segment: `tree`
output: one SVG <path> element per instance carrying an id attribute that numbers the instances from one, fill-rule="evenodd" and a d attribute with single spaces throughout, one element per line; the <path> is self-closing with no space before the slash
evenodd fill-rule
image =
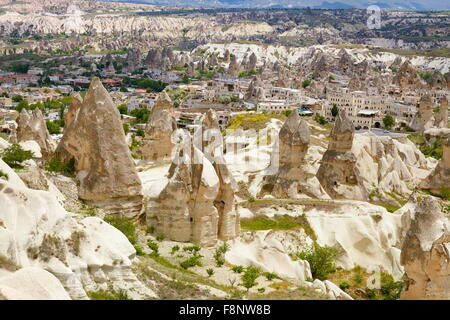
<path id="1" fill-rule="evenodd" d="M 395 119 L 391 116 L 393 115 L 387 114 L 383 119 L 383 123 L 385 127 L 389 129 L 395 125 Z"/>
<path id="2" fill-rule="evenodd" d="M 186 75 L 184 75 L 182 79 L 182 82 L 185 84 L 189 84 L 191 82 L 188 76 Z"/>
<path id="3" fill-rule="evenodd" d="M 306 88 L 307 87 L 311 84 L 311 80 L 307 79 L 305 79 L 302 83 L 302 88 Z"/>
<path id="4" fill-rule="evenodd" d="M 11 167 L 14 168 L 23 168 L 23 167 L 22 163 L 27 160 L 31 159 L 33 156 L 33 152 L 23 150 L 21 146 L 18 144 L 14 144 L 4 150 L 1 155 L 2 160 Z"/>
<path id="5" fill-rule="evenodd" d="M 59 134 L 60 132 L 60 128 L 62 123 L 63 124 L 61 120 L 56 120 L 54 121 L 47 121 L 46 124 L 48 130 L 50 134 Z"/>
<path id="6" fill-rule="evenodd" d="M 125 114 L 126 115 L 128 111 L 128 108 L 126 104 L 120 104 L 118 107 L 118 109 L 121 115 Z"/>
<path id="7" fill-rule="evenodd" d="M 256 279 L 258 278 L 260 274 L 260 270 L 256 267 L 249 266 L 241 277 L 243 287 L 244 286 L 248 292 L 250 288 L 257 285 Z"/>
<path id="8" fill-rule="evenodd" d="M 337 106 L 335 105 L 337 104 L 334 104 L 331 110 L 332 116 L 335 117 L 339 114 L 339 110 Z"/>
<path id="9" fill-rule="evenodd" d="M 296 254 L 299 259 L 308 261 L 310 266 L 313 278 L 321 280 L 326 280 L 328 275 L 336 270 L 335 260 L 340 253 L 339 249 L 332 247 L 326 246 L 322 247 L 317 244 L 315 244 Z"/>
<path id="10" fill-rule="evenodd" d="M 146 108 L 137 108 L 139 109 L 135 109 L 130 112 L 130 115 L 136 117 L 138 123 L 146 123 L 148 120 L 150 113 L 150 111 Z"/>

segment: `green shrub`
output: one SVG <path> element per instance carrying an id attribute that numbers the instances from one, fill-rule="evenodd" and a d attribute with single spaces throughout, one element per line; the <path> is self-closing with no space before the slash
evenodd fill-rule
<path id="1" fill-rule="evenodd" d="M 259 288 L 256 290 L 260 293 L 264 293 L 265 292 L 265 288 Z"/>
<path id="2" fill-rule="evenodd" d="M 350 286 L 346 281 L 342 281 L 339 285 L 340 289 L 344 290 L 345 291 L 349 289 L 350 287 Z"/>
<path id="3" fill-rule="evenodd" d="M 64 127 L 64 120 L 56 120 L 52 121 L 46 121 L 46 125 L 48 130 L 50 134 L 57 134 L 61 133 L 61 128 Z"/>
<path id="4" fill-rule="evenodd" d="M 220 267 L 224 265 L 225 263 L 224 254 L 229 250 L 229 246 L 225 241 L 221 246 L 217 247 L 215 252 L 214 257 L 216 264 L 217 267 Z"/>
<path id="5" fill-rule="evenodd" d="M 18 144 L 12 144 L 11 146 L 7 148 L 1 153 L 1 157 L 5 163 L 9 165 L 12 168 L 23 168 L 23 167 L 22 163 L 27 160 L 31 159 L 33 157 L 33 153 L 31 151 L 27 151 L 23 150 L 21 146 Z"/>
<path id="6" fill-rule="evenodd" d="M 179 245 L 176 245 L 172 247 L 171 251 L 171 255 L 174 255 L 177 251 L 181 250 L 180 249 Z"/>
<path id="7" fill-rule="evenodd" d="M 214 274 L 214 270 L 212 268 L 208 268 L 206 271 L 209 277 L 210 277 Z"/>
<path id="8" fill-rule="evenodd" d="M 148 247 L 152 250 L 152 251 L 151 255 L 154 256 L 159 256 L 159 245 L 155 242 L 150 239 L 147 242 Z"/>
<path id="9" fill-rule="evenodd" d="M 137 236 L 135 227 L 133 223 L 127 220 L 122 218 L 109 216 L 110 217 L 105 217 L 104 221 L 110 224 L 119 230 L 127 237 L 131 244 L 135 245 L 137 242 Z"/>
<path id="10" fill-rule="evenodd" d="M 145 252 L 143 250 L 141 246 L 135 245 L 134 246 L 134 247 L 136 251 L 136 255 L 141 256 L 145 256 Z"/>
<path id="11" fill-rule="evenodd" d="M 403 289 L 404 281 L 394 281 L 393 277 L 387 273 L 381 272 L 380 275 L 380 289 L 374 288 L 366 288 L 366 295 L 369 300 L 396 300 L 400 298 L 400 295 Z"/>
<path id="12" fill-rule="evenodd" d="M 356 284 L 361 284 L 363 280 L 363 277 L 361 273 L 356 273 L 355 275 L 354 273 L 353 280 Z"/>
<path id="13" fill-rule="evenodd" d="M 0 178 L 5 178 L 3 179 L 8 180 L 9 178 L 8 174 L 7 174 L 1 170 L 0 171 Z"/>
<path id="14" fill-rule="evenodd" d="M 320 115 L 316 115 L 314 118 L 315 121 L 321 125 L 325 125 L 328 124 L 328 121 L 325 119 L 326 118 Z"/>
<path id="15" fill-rule="evenodd" d="M 201 250 L 201 247 L 198 245 L 190 245 L 192 246 L 187 246 L 183 247 L 183 249 L 184 251 L 196 254 L 197 253 Z"/>
<path id="16" fill-rule="evenodd" d="M 329 274 L 335 272 L 336 268 L 335 261 L 338 256 L 340 252 L 337 248 L 326 246 L 322 247 L 317 244 L 315 244 L 296 254 L 299 259 L 308 261 L 310 266 L 313 278 L 321 280 L 326 280 Z"/>
<path id="17" fill-rule="evenodd" d="M 126 291 L 121 289 L 117 291 L 112 289 L 111 291 L 103 290 L 93 291 L 87 292 L 88 296 L 93 300 L 132 300 L 128 295 Z"/>
<path id="18" fill-rule="evenodd" d="M 450 201 L 450 189 L 448 188 L 441 188 L 440 190 L 440 194 L 443 199 L 446 200 Z"/>
<path id="19" fill-rule="evenodd" d="M 307 79 L 305 79 L 302 83 L 302 88 L 306 88 L 307 87 L 311 84 L 311 80 Z"/>
<path id="20" fill-rule="evenodd" d="M 163 241 L 165 239 L 164 235 L 160 234 L 158 236 L 157 234 L 156 240 L 159 241 Z"/>
<path id="21" fill-rule="evenodd" d="M 70 159 L 67 164 L 63 162 L 58 158 L 54 157 L 46 162 L 44 166 L 45 170 L 49 172 L 54 172 L 61 173 L 65 175 L 72 176 L 75 174 L 75 159 L 73 158 Z"/>
<path id="22" fill-rule="evenodd" d="M 244 267 L 239 265 L 240 266 L 236 266 L 232 267 L 232 269 L 231 270 L 236 273 L 242 273 L 244 271 Z"/>
<path id="23" fill-rule="evenodd" d="M 226 241 L 221 244 L 223 245 L 221 245 L 216 249 L 223 254 L 225 254 L 228 250 L 229 252 L 230 247 Z"/>
<path id="24" fill-rule="evenodd" d="M 188 268 L 196 266 L 202 266 L 201 257 L 203 256 L 196 254 L 194 254 L 194 255 L 185 260 L 179 263 L 182 268 L 187 270 Z"/>
<path id="25" fill-rule="evenodd" d="M 248 292 L 250 288 L 257 285 L 256 279 L 259 277 L 260 273 L 260 269 L 256 267 L 250 266 L 246 268 L 244 273 L 241 277 L 242 282 L 242 286 L 244 286 Z"/>
<path id="26" fill-rule="evenodd" d="M 269 282 L 270 281 L 271 281 L 275 279 L 279 279 L 279 276 L 275 273 L 274 273 L 267 272 L 263 274 Z"/>
<path id="27" fill-rule="evenodd" d="M 146 233 L 147 234 L 153 234 L 155 231 L 155 227 L 153 226 L 149 226 L 148 228 L 147 226 Z"/>

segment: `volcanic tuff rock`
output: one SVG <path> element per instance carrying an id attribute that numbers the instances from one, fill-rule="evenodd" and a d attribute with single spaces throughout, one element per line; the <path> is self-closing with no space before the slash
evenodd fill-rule
<path id="1" fill-rule="evenodd" d="M 157 161 L 170 160 L 172 155 L 172 150 L 174 146 L 174 142 L 172 142 L 172 135 L 177 128 L 176 121 L 173 114 L 174 113 L 172 102 L 166 92 L 160 93 L 156 102 L 152 110 L 152 112 L 145 129 L 145 134 L 142 145 L 137 152 L 145 160 Z"/>
<path id="2" fill-rule="evenodd" d="M 146 216 L 147 224 L 154 227 L 157 233 L 163 235 L 170 240 L 184 242 L 192 242 L 207 246 L 213 246 L 217 241 L 219 215 L 214 203 L 219 193 L 220 181 L 212 164 L 192 143 L 189 133 L 180 131 L 180 143 L 175 157 L 169 169 L 168 182 L 156 199 L 150 200 L 152 205 Z"/>
<path id="3" fill-rule="evenodd" d="M 0 179 L 0 250 L 1 261 L 0 266 L 0 294 L 10 299 L 28 298 L 39 299 L 67 299 L 70 295 L 71 299 L 88 299 L 86 291 L 107 290 L 110 283 L 116 289 L 129 290 L 128 294 L 135 298 L 154 298 L 155 294 L 138 280 L 132 269 L 132 261 L 137 257 L 133 246 L 121 232 L 97 217 L 83 218 L 76 214 L 66 212 L 52 192 L 28 189 L 13 170 L 0 159 L 0 169 L 9 176 L 8 180 Z M 11 271 L 21 269 L 13 274 L 5 273 L 5 269 Z M 50 272 L 52 276 L 43 270 Z"/>
<path id="4" fill-rule="evenodd" d="M 245 96 L 245 99 L 248 100 L 262 101 L 266 98 L 265 95 L 264 85 L 258 75 L 255 75 L 250 83 L 248 90 Z"/>
<path id="5" fill-rule="evenodd" d="M 439 116 L 437 120 L 436 121 L 436 127 L 441 128 L 448 128 L 448 101 L 446 97 L 444 95 L 439 101 L 440 107 L 439 112 Z"/>
<path id="6" fill-rule="evenodd" d="M 431 88 L 439 90 L 446 90 L 447 88 L 447 82 L 443 75 L 438 71 L 436 69 L 431 76 L 427 79 L 427 83 L 429 86 Z"/>
<path id="7" fill-rule="evenodd" d="M 139 213 L 142 205 L 141 184 L 129 149 L 125 141 L 125 136 L 120 119 L 120 115 L 109 94 L 103 86 L 99 78 L 93 78 L 88 91 L 76 117 L 65 131 L 60 143 L 60 150 L 64 150 L 68 153 L 58 154 L 65 162 L 74 157 L 77 176 L 79 198 L 93 205 L 101 207 L 112 213 L 119 213 L 131 218 Z"/>
<path id="8" fill-rule="evenodd" d="M 230 59 L 230 63 L 228 69 L 228 74 L 232 76 L 237 76 L 240 71 L 240 66 L 235 55 L 232 55 Z"/>
<path id="9" fill-rule="evenodd" d="M 237 186 L 226 163 L 223 152 L 223 137 L 219 125 L 216 113 L 210 108 L 205 115 L 202 122 L 202 130 L 198 130 L 194 136 L 194 140 L 198 149 L 202 151 L 207 159 L 211 162 L 219 179 L 220 184 L 219 191 L 214 203 L 219 215 L 218 228 L 218 238 L 221 240 L 230 240 L 236 238 L 240 233 L 240 225 L 239 216 L 236 210 L 235 192 L 237 191 Z"/>
<path id="10" fill-rule="evenodd" d="M 426 158 L 420 151 L 413 142 L 406 137 L 392 138 L 390 137 L 378 136 L 372 133 L 356 134 L 353 144 L 352 150 L 357 160 L 356 164 L 359 186 L 365 193 L 369 194 L 369 198 L 373 201 L 379 201 L 388 202 L 400 207 L 402 203 L 396 199 L 407 198 L 436 165 L 434 159 Z"/>
<path id="11" fill-rule="evenodd" d="M 447 139 L 444 143 L 443 149 L 443 153 L 442 158 L 435 169 L 422 183 L 420 187 L 423 189 L 429 190 L 435 193 L 441 193 L 445 189 L 450 190 L 450 139 Z"/>
<path id="12" fill-rule="evenodd" d="M 129 48 L 128 52 L 126 57 L 127 69 L 129 72 L 133 72 L 141 67 L 141 53 L 139 49 L 135 48 Z"/>
<path id="13" fill-rule="evenodd" d="M 310 163 L 304 160 L 308 150 L 310 139 L 310 134 L 307 122 L 303 120 L 299 117 L 298 113 L 295 109 L 291 113 L 281 129 L 277 140 L 275 143 L 271 161 L 273 169 L 277 168 L 276 173 L 266 176 L 264 179 L 262 190 L 270 193 L 279 198 L 297 198 L 300 196 L 306 196 L 316 198 L 329 198 L 323 189 L 315 176 L 315 172 L 311 168 Z"/>
<path id="14" fill-rule="evenodd" d="M 402 88 L 413 88 L 411 89 L 419 88 L 423 88 L 424 84 L 409 60 L 406 60 L 401 66 L 397 72 L 393 79 L 393 83 L 398 86 Z"/>
<path id="15" fill-rule="evenodd" d="M 82 104 L 83 100 L 81 96 L 78 92 L 73 92 L 71 95 L 71 102 L 69 106 L 68 111 L 65 116 L 65 127 L 68 127 L 74 119 L 76 115 Z"/>
<path id="16" fill-rule="evenodd" d="M 431 98 L 428 94 L 421 97 L 417 107 L 417 112 L 410 125 L 413 129 L 421 133 L 430 128 L 434 125 L 433 111 L 433 107 L 432 103 Z"/>
<path id="17" fill-rule="evenodd" d="M 344 111 L 340 111 L 336 119 L 330 135 L 331 139 L 327 150 L 323 156 L 319 169 L 317 173 L 317 177 L 325 191 L 333 198 L 348 198 L 362 200 L 365 198 L 358 185 L 356 166 L 356 156 L 351 152 L 355 131 L 354 126 L 347 116 Z"/>
<path id="18" fill-rule="evenodd" d="M 420 196 L 416 195 L 416 201 L 418 201 L 412 209 L 402 217 L 402 224 L 408 226 L 403 242 L 400 261 L 405 270 L 407 282 L 406 287 L 402 293 L 401 299 L 450 299 L 450 292 L 449 288 L 450 278 L 449 259 L 450 261 L 450 224 L 448 218 L 443 214 L 439 203 L 434 197 L 428 196 Z"/>
<path id="19" fill-rule="evenodd" d="M 16 133 L 17 137 L 17 142 L 36 141 L 41 149 L 41 153 L 44 158 L 48 158 L 51 157 L 55 149 L 52 139 L 49 133 L 44 119 L 41 110 L 37 108 L 30 112 L 26 111 L 28 110 L 23 109 L 20 114 L 17 121 L 18 125 Z"/>

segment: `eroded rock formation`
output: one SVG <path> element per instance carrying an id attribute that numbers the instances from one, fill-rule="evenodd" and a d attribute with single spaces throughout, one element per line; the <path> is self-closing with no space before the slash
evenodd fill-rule
<path id="1" fill-rule="evenodd" d="M 30 112 L 24 109 L 21 112 L 19 116 L 17 121 L 18 125 L 16 133 L 17 142 L 36 141 L 39 146 L 43 158 L 47 158 L 51 157 L 54 152 L 55 147 L 49 132 L 48 131 L 44 118 L 40 109 L 37 108 Z"/>
<path id="2" fill-rule="evenodd" d="M 120 115 L 109 94 L 103 86 L 99 78 L 93 78 L 88 91 L 76 117 L 65 131 L 58 149 L 64 151 L 58 154 L 65 162 L 74 157 L 77 176 L 79 198 L 92 205 L 102 207 L 107 211 L 129 217 L 134 216 L 139 213 L 142 205 L 141 183 L 136 171 L 134 162 L 125 140 L 125 136 L 120 118 Z"/>
<path id="3" fill-rule="evenodd" d="M 314 170 L 308 161 L 305 160 L 310 141 L 310 135 L 308 123 L 299 117 L 298 112 L 293 110 L 279 132 L 278 140 L 275 144 L 272 158 L 271 160 L 273 169 L 277 168 L 275 174 L 266 176 L 264 180 L 262 189 L 263 193 L 268 192 L 278 198 L 291 198 L 306 197 L 321 198 L 328 197 L 315 176 Z"/>
<path id="4" fill-rule="evenodd" d="M 223 138 L 220 129 L 216 113 L 211 109 L 204 116 L 202 124 L 202 129 L 196 132 L 201 135 L 194 137 L 199 149 L 203 152 L 205 156 L 212 164 L 219 179 L 220 185 L 218 194 L 214 202 L 219 215 L 218 228 L 218 238 L 221 240 L 230 240 L 240 235 L 240 225 L 239 216 L 236 210 L 235 194 L 237 187 L 231 173 L 226 164 L 223 152 Z"/>
<path id="5" fill-rule="evenodd" d="M 81 96 L 78 92 L 73 92 L 71 95 L 71 103 L 69 106 L 68 111 L 65 116 L 65 127 L 68 127 L 74 119 L 76 115 L 76 114 L 80 108 L 83 100 Z"/>
<path id="6" fill-rule="evenodd" d="M 431 98 L 428 94 L 426 94 L 420 98 L 417 108 L 417 112 L 410 125 L 412 128 L 422 134 L 425 130 L 432 128 L 434 124 L 433 111 L 433 107 L 432 103 Z"/>
<path id="7" fill-rule="evenodd" d="M 174 144 L 172 141 L 172 135 L 177 128 L 176 121 L 173 114 L 174 111 L 171 99 L 166 92 L 160 93 L 156 102 L 152 110 L 152 112 L 145 129 L 145 134 L 142 145 L 137 152 L 145 160 L 157 161 L 170 160 L 171 158 Z"/>
<path id="8" fill-rule="evenodd" d="M 434 193 L 439 194 L 445 189 L 450 190 L 450 139 L 446 139 L 443 146 L 443 153 L 442 158 L 439 162 L 435 169 L 431 173 L 422 183 L 420 187 L 423 189 L 429 190 Z"/>
<path id="9" fill-rule="evenodd" d="M 418 202 L 410 214 L 404 214 L 402 223 L 409 226 L 403 242 L 400 261 L 404 268 L 406 276 L 406 287 L 402 293 L 401 299 L 450 299 L 450 292 L 449 288 L 450 280 L 450 270 L 449 266 L 450 254 L 450 226 L 448 218 L 442 213 L 440 205 L 436 198 L 429 196 L 425 196 L 421 199 L 422 196 L 417 196 Z"/>
<path id="10" fill-rule="evenodd" d="M 436 127 L 441 128 L 448 128 L 448 101 L 446 97 L 444 95 L 439 101 L 440 107 L 439 111 L 439 115 L 436 122 Z"/>
<path id="11" fill-rule="evenodd" d="M 107 290 L 110 284 L 116 289 L 130 290 L 128 294 L 135 298 L 156 298 L 155 294 L 138 280 L 132 269 L 132 262 L 136 256 L 135 250 L 124 234 L 98 217 L 83 217 L 66 212 L 52 192 L 28 189 L 13 170 L 0 159 L 0 170 L 8 175 L 8 180 L 0 179 L 0 237 L 1 241 L 0 250 L 0 295 L 8 299 L 81 299 L 88 299 L 87 291 Z M 8 274 L 5 270 L 17 272 Z"/>
<path id="12" fill-rule="evenodd" d="M 353 124 L 348 118 L 344 111 L 341 111 L 336 118 L 335 123 L 331 132 L 329 146 L 322 159 L 321 164 L 317 173 L 317 177 L 325 191 L 334 199 L 344 198 L 363 199 L 364 197 L 358 185 L 356 166 L 356 158 L 352 151 L 352 147 L 355 130 Z"/>
<path id="13" fill-rule="evenodd" d="M 170 240 L 184 242 L 192 242 L 207 246 L 214 245 L 217 241 L 219 215 L 214 203 L 219 193 L 220 181 L 211 162 L 192 144 L 190 135 L 184 131 L 175 158 L 170 167 L 168 177 L 168 182 L 159 195 L 150 211 L 147 211 L 147 224 L 155 227 L 156 232 L 163 235 Z"/>
<path id="14" fill-rule="evenodd" d="M 260 76 L 255 75 L 250 83 L 248 90 L 245 96 L 245 99 L 251 101 L 261 101 L 266 99 L 265 94 L 264 85 L 259 77 Z"/>

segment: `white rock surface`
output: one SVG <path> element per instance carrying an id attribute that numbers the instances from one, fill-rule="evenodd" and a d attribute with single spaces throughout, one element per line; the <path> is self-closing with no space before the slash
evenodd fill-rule
<path id="1" fill-rule="evenodd" d="M 87 299 L 85 290 L 94 291 L 100 289 L 108 289 L 109 285 L 129 291 L 131 297 L 155 297 L 153 291 L 143 286 L 137 279 L 131 269 L 132 261 L 135 257 L 135 250 L 124 235 L 119 231 L 99 218 L 91 217 L 82 219 L 78 216 L 65 211 L 51 192 L 28 189 L 12 169 L 0 160 L 0 170 L 8 174 L 9 180 L 0 180 L 0 217 L 0 255 L 21 268 L 34 267 L 44 269 L 56 276 L 72 299 Z"/>
<path id="2" fill-rule="evenodd" d="M 70 300 L 70 297 L 58 279 L 50 273 L 42 269 L 34 267 L 26 267 L 8 276 L 0 277 L 0 299 L 13 300 Z"/>

